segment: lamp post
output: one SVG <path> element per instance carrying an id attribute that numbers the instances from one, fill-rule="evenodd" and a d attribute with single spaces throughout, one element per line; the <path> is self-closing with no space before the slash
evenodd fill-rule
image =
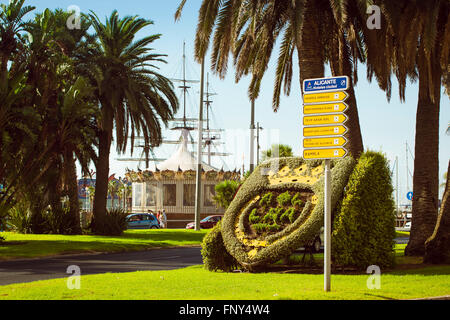
<path id="1" fill-rule="evenodd" d="M 200 97 L 199 111 L 198 128 L 197 156 L 196 186 L 195 211 L 195 230 L 198 231 L 200 230 L 201 206 L 201 192 L 202 184 L 201 186 L 202 164 L 202 137 L 203 125 L 202 127 L 203 119 L 203 107 L 204 85 L 204 75 L 205 63 L 205 59 L 203 56 L 201 64 L 201 74 Z"/>
<path id="2" fill-rule="evenodd" d="M 259 123 L 258 121 L 257 126 L 257 133 L 256 137 L 257 141 L 257 160 L 256 164 L 259 165 L 260 148 L 260 143 L 259 145 L 260 138 L 259 140 L 260 134 L 260 130 L 263 130 L 262 126 L 261 128 Z"/>
<path id="3" fill-rule="evenodd" d="M 250 173 L 253 172 L 254 168 L 254 147 L 255 131 L 254 133 L 255 127 L 255 102 L 253 98 L 251 101 L 251 114 L 250 133 L 250 168 L 249 166 Z"/>

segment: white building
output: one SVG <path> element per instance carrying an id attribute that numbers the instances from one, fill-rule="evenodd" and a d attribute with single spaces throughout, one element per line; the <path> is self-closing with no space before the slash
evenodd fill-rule
<path id="1" fill-rule="evenodd" d="M 168 159 L 157 166 L 155 170 L 151 171 L 147 170 L 138 172 L 132 171 L 127 172 L 126 176 L 132 183 L 132 212 L 147 212 L 151 210 L 156 213 L 165 209 L 168 220 L 168 228 L 184 228 L 188 222 L 194 221 L 195 209 L 196 175 L 197 160 L 189 151 L 187 146 L 188 140 L 188 130 L 183 130 L 181 142 L 176 152 Z M 202 181 L 201 218 L 215 214 L 223 214 L 224 210 L 216 207 L 212 199 L 215 193 L 214 185 L 224 180 L 240 180 L 240 173 L 235 171 L 225 171 L 214 168 L 205 163 L 202 163 Z"/>

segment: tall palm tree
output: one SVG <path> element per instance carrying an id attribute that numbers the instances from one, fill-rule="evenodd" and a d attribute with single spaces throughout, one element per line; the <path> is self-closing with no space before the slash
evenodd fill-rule
<path id="1" fill-rule="evenodd" d="M 19 34 L 24 29 L 25 23 L 23 20 L 24 16 L 35 9 L 35 7 L 29 6 L 24 6 L 25 0 L 12 0 L 7 4 L 1 4 L 0 21 L 0 69 L 1 83 L 3 84 L 6 80 L 6 73 L 8 62 L 11 58 L 11 56 L 17 49 L 17 45 Z"/>
<path id="2" fill-rule="evenodd" d="M 275 152 L 277 149 L 277 157 L 292 157 L 293 153 L 292 149 L 289 145 L 281 144 L 274 144 L 270 149 L 262 151 L 262 160 L 264 161 L 268 159 L 272 158 L 275 156 Z"/>
<path id="3" fill-rule="evenodd" d="M 201 5 L 196 37 L 196 56 L 198 60 L 206 53 L 214 29 L 211 60 L 212 68 L 221 78 L 226 75 L 229 52 L 233 52 L 237 71 L 236 76 L 237 82 L 243 75 L 252 74 L 252 79 L 249 90 L 250 99 L 255 99 L 259 93 L 261 80 L 268 66 L 277 38 L 283 35 L 275 82 L 273 103 L 274 111 L 277 111 L 280 103 L 279 97 L 283 81 L 285 85 L 285 93 L 289 95 L 292 76 L 292 58 L 295 49 L 298 55 L 298 62 L 300 69 L 300 85 L 306 78 L 319 78 L 324 76 L 324 64 L 329 59 L 333 75 L 348 75 L 351 81 L 349 107 L 346 112 L 349 117 L 348 126 L 349 150 L 356 158 L 363 151 L 363 147 L 356 101 L 353 90 L 353 84 L 357 82 L 356 71 L 356 61 L 363 58 L 358 47 L 358 27 L 355 23 L 362 19 L 349 19 L 356 15 L 363 15 L 369 1 L 361 0 L 346 1 L 316 0 L 297 0 L 293 1 L 271 0 L 248 0 L 205 1 Z M 177 19 L 186 1 L 182 1 L 176 13 Z"/>
<path id="4" fill-rule="evenodd" d="M 111 207 L 114 208 L 115 206 L 115 201 L 116 197 L 120 195 L 120 185 L 117 181 L 113 180 L 110 180 L 108 183 L 108 194 L 111 198 Z M 119 205 L 120 203 L 120 196 L 119 198 Z"/>
<path id="5" fill-rule="evenodd" d="M 116 149 L 119 153 L 126 151 L 128 138 L 130 138 L 132 152 L 135 137 L 140 134 L 145 138 L 145 147 L 159 145 L 162 141 L 160 120 L 166 126 L 178 109 L 178 101 L 171 82 L 166 78 L 157 72 L 154 62 L 164 62 L 163 55 L 152 53 L 152 49 L 147 46 L 160 38 L 160 34 L 148 36 L 136 41 L 136 34 L 144 28 L 151 25 L 153 21 L 142 19 L 137 16 L 120 18 L 116 10 L 110 16 L 104 24 L 93 12 L 89 15 L 99 43 L 98 49 L 95 55 L 88 56 L 86 71 L 96 89 L 95 94 L 101 106 L 101 116 L 98 120 L 98 135 L 99 141 L 98 156 L 95 162 L 96 168 L 96 189 L 94 201 L 94 232 L 102 233 L 102 222 L 106 213 L 106 203 L 108 187 L 110 149 L 113 138 L 113 130 L 115 126 Z"/>
<path id="6" fill-rule="evenodd" d="M 89 25 L 84 18 L 82 28 L 73 32 L 67 32 L 66 24 L 69 14 L 60 10 L 51 11 L 47 8 L 42 14 L 38 14 L 33 22 L 27 24 L 26 30 L 31 35 L 22 55 L 14 61 L 13 70 L 23 64 L 28 72 L 28 83 L 38 94 L 31 95 L 31 103 L 41 116 L 42 127 L 39 133 L 38 143 L 44 149 L 49 151 L 45 167 L 52 167 L 49 171 L 50 178 L 46 183 L 50 202 L 55 215 L 62 214 L 61 197 L 67 194 L 69 198 L 69 213 L 72 223 L 70 230 L 60 230 L 65 233 L 81 233 L 76 172 L 76 158 L 80 163 L 82 168 L 85 173 L 94 151 L 92 146 L 95 145 L 95 132 L 92 120 L 96 118 L 97 107 L 94 103 L 94 98 L 86 80 L 76 74 L 75 69 L 77 53 L 84 44 L 84 38 Z"/>
<path id="7" fill-rule="evenodd" d="M 406 255 L 423 255 L 425 250 L 425 241 L 433 232 L 437 220 L 439 180 L 438 172 L 439 134 L 439 121 L 441 80 L 448 71 L 450 47 L 450 4 L 447 0 L 419 1 L 386 1 L 380 0 L 374 2 L 382 8 L 385 19 L 381 30 L 377 30 L 377 34 L 368 34 L 364 36 L 367 49 L 371 54 L 367 57 L 370 78 L 375 75 L 381 88 L 385 90 L 390 98 L 390 78 L 392 73 L 398 78 L 400 99 L 405 100 L 406 78 L 418 79 L 419 85 L 416 125 L 413 189 L 414 196 L 412 206 L 412 224 L 410 240 L 405 250 Z"/>
<path id="8" fill-rule="evenodd" d="M 91 99 L 92 89 L 83 77 L 79 77 L 73 85 L 65 92 L 61 106 L 59 121 L 57 128 L 57 149 L 59 149 L 62 172 L 61 176 L 63 180 L 64 192 L 68 195 L 70 204 L 69 211 L 72 221 L 73 228 L 72 233 L 77 234 L 81 234 L 79 201 L 78 194 L 78 186 L 76 170 L 76 160 L 78 159 L 84 172 L 88 172 L 88 165 L 90 161 L 90 154 L 94 152 L 93 147 L 96 143 L 95 128 L 93 120 L 98 117 L 99 110 L 97 106 L 93 104 Z"/>

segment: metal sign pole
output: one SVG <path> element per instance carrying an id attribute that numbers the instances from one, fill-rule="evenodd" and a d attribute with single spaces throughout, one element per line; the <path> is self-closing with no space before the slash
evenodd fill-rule
<path id="1" fill-rule="evenodd" d="M 346 91 L 350 86 L 350 80 L 348 76 L 337 76 L 328 78 L 308 79 L 304 80 L 302 88 L 303 96 L 303 111 L 304 115 L 303 120 L 303 159 L 308 160 L 325 159 L 324 204 L 324 291 L 328 292 L 331 288 L 331 219 L 331 180 L 330 159 L 341 159 L 347 156 L 348 151 L 344 147 L 348 140 L 343 136 L 349 129 L 343 124 L 348 120 L 348 116 L 344 113 L 349 107 L 344 101 L 350 97 Z"/>
<path id="2" fill-rule="evenodd" d="M 324 264 L 324 291 L 330 291 L 331 283 L 330 279 L 331 269 L 331 179 L 330 160 L 326 158 L 325 162 L 324 201 Z"/>
<path id="3" fill-rule="evenodd" d="M 199 231 L 201 227 L 200 228 L 201 213 L 202 185 L 201 181 L 202 169 L 202 134 L 203 126 L 202 128 L 203 120 L 203 112 L 204 80 L 205 60 L 203 56 L 201 66 L 201 74 L 200 97 L 199 113 L 198 128 L 198 134 L 197 157 L 196 184 L 195 209 L 195 231 Z"/>

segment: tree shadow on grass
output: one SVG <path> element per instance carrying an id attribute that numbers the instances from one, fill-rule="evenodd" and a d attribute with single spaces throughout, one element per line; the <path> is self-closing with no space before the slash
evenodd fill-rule
<path id="1" fill-rule="evenodd" d="M 202 232 L 184 232 L 181 230 L 173 230 L 168 229 L 158 230 L 138 230 L 127 230 L 121 237 L 129 239 L 151 240 L 154 241 L 166 241 L 164 240 L 177 241 L 188 242 L 197 241 L 201 242 L 206 233 Z"/>

